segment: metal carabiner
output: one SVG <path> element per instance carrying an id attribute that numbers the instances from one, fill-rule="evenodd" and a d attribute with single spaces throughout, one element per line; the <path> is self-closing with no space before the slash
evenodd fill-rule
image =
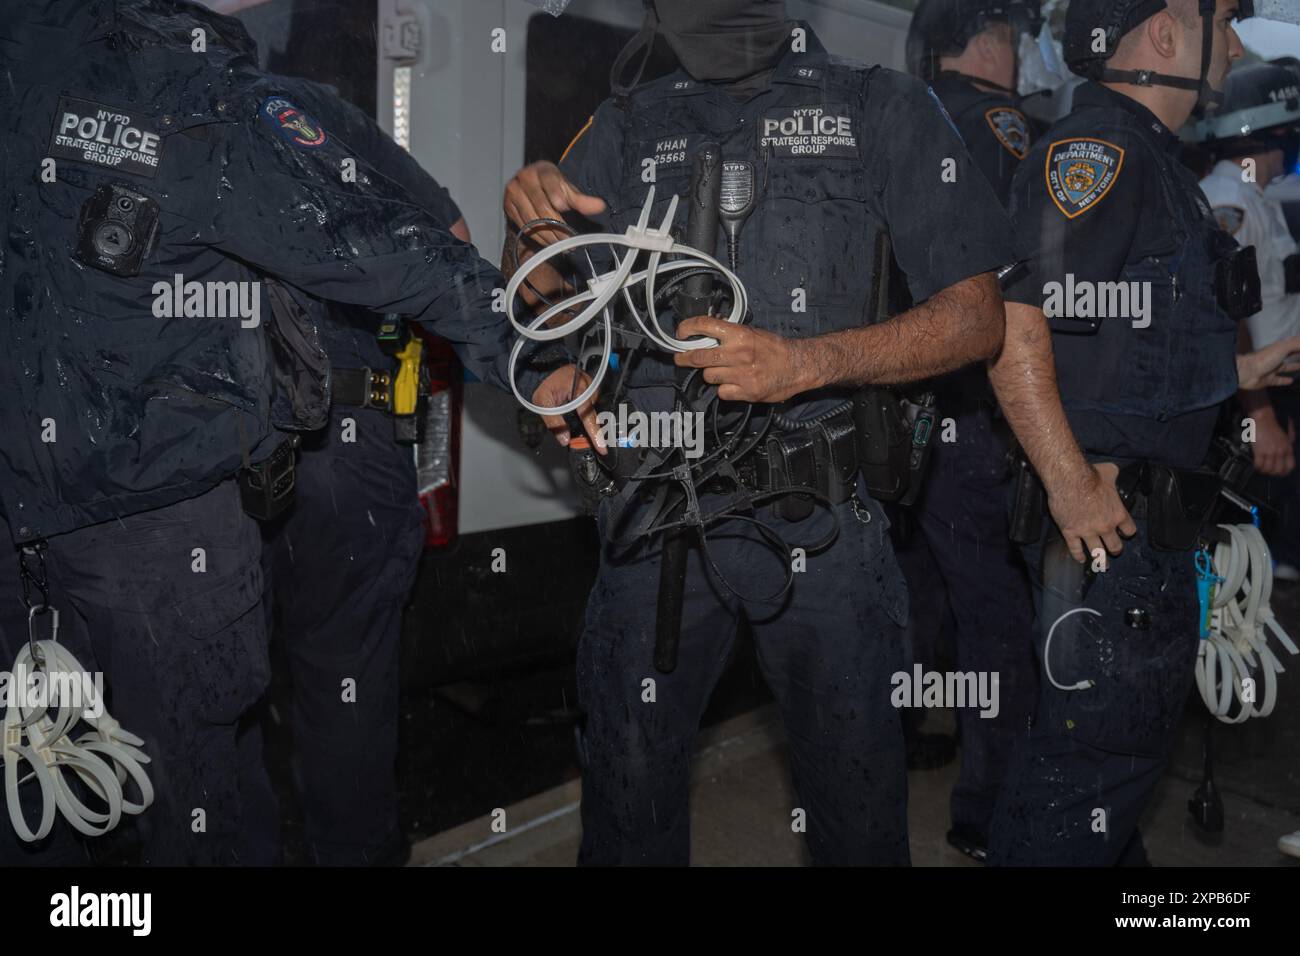
<path id="1" fill-rule="evenodd" d="M 58 638 L 59 616 L 59 610 L 45 603 L 30 606 L 28 620 L 29 650 L 34 664 L 38 670 L 44 670 L 45 662 L 36 645 L 35 628 L 35 619 L 38 614 L 47 612 L 51 613 L 51 629 L 50 640 L 56 642 Z"/>

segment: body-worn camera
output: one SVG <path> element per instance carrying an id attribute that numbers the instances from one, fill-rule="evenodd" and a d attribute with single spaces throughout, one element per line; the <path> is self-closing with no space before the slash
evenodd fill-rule
<path id="1" fill-rule="evenodd" d="M 83 206 L 80 214 L 76 257 L 83 263 L 121 277 L 138 276 L 144 258 L 153 247 L 159 226 L 159 207 L 153 199 L 119 183 L 104 183 L 97 188 L 94 194 Z"/>
<path id="2" fill-rule="evenodd" d="M 1217 260 L 1215 264 L 1215 291 L 1218 304 L 1231 319 L 1238 321 L 1256 313 L 1262 308 L 1261 288 L 1254 246 L 1246 246 L 1237 249 Z"/>

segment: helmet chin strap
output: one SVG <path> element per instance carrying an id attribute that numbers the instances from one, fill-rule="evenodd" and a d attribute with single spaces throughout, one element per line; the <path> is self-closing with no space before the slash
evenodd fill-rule
<path id="1" fill-rule="evenodd" d="M 1216 0 L 1198 0 L 1202 24 L 1202 44 L 1200 76 L 1196 78 L 1169 75 L 1150 70 L 1126 70 L 1104 69 L 1098 78 L 1103 81 L 1126 83 L 1144 87 L 1163 86 L 1194 91 L 1199 94 L 1192 116 L 1201 117 L 1212 107 L 1219 108 L 1224 100 L 1224 95 L 1209 84 L 1208 75 L 1212 55 L 1213 37 L 1213 18 L 1216 7 Z"/>

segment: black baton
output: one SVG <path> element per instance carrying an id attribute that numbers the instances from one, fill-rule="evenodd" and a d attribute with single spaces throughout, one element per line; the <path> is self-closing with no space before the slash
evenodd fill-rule
<path id="1" fill-rule="evenodd" d="M 660 673 L 671 673 L 676 667 L 679 647 L 687 562 L 691 531 L 688 526 L 666 532 L 662 550 L 657 612 L 654 666 Z M 719 227 L 719 206 L 721 195 L 721 148 L 716 142 L 701 145 L 695 156 L 693 173 L 688 196 L 688 214 L 685 244 L 712 256 L 715 252 Z M 712 303 L 713 277 L 706 273 L 685 280 L 674 298 L 674 309 L 678 323 L 687 318 L 707 314 Z M 690 369 L 676 368 L 678 389 L 685 386 Z M 676 409 L 684 415 L 689 410 L 679 394 Z"/>

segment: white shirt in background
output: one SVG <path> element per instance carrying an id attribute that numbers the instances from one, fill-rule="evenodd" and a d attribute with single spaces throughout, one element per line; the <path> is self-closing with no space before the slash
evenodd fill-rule
<path id="1" fill-rule="evenodd" d="M 1297 179 L 1295 187 L 1300 190 L 1300 177 L 1288 176 L 1279 181 L 1281 191 L 1268 194 L 1256 183 L 1243 181 L 1241 165 L 1231 160 L 1222 160 L 1200 184 L 1221 227 L 1233 235 L 1242 246 L 1254 245 L 1261 281 L 1262 310 L 1247 319 L 1254 349 L 1259 349 L 1288 336 L 1300 334 L 1300 294 L 1285 292 L 1284 260 L 1298 252 L 1296 239 L 1290 233 L 1279 199 L 1289 194 L 1286 180 Z"/>

